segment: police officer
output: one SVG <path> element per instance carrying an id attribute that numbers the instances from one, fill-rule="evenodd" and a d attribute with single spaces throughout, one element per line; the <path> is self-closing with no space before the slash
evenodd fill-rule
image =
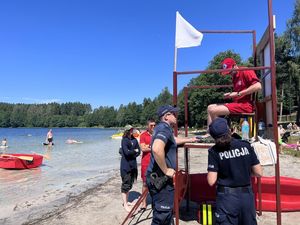
<path id="1" fill-rule="evenodd" d="M 254 197 L 251 185 L 251 175 L 258 176 L 258 177 L 262 176 L 262 168 L 258 159 L 254 151 L 249 142 L 232 138 L 230 132 L 230 130 L 225 119 L 217 117 L 210 125 L 209 128 L 210 135 L 215 139 L 215 145 L 208 150 L 208 173 L 207 178 L 209 185 L 213 186 L 216 182 L 217 186 L 216 209 L 216 224 L 237 224 L 250 225 L 257 224 L 256 219 L 256 214 L 254 202 Z"/>
<path id="2" fill-rule="evenodd" d="M 178 112 L 179 108 L 168 105 L 160 107 L 157 112 L 161 122 L 155 127 L 152 138 L 150 163 L 147 170 L 146 176 L 146 180 L 149 191 L 152 198 L 152 204 L 153 214 L 152 225 L 167 225 L 172 224 L 173 218 L 174 192 L 174 187 L 172 178 L 175 174 L 176 164 L 176 158 L 177 144 L 183 144 L 187 142 L 196 142 L 197 140 L 195 137 L 191 138 L 180 138 L 174 137 L 173 131 L 172 127 L 176 125 L 177 121 L 175 114 Z"/>

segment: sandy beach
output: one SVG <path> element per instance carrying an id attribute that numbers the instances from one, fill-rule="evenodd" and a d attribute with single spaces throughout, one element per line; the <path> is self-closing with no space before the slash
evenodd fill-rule
<path id="1" fill-rule="evenodd" d="M 75 197 L 70 198 L 68 202 L 61 206 L 51 209 L 47 213 L 39 215 L 40 216 L 34 215 L 29 216 L 24 224 L 29 225 L 29 224 L 42 225 L 50 224 L 55 225 L 82 225 L 86 224 L 95 225 L 101 224 L 102 225 L 121 224 L 127 214 L 126 213 L 122 206 L 120 191 L 121 179 L 120 181 L 119 171 L 116 171 L 114 177 L 108 180 L 105 184 L 97 186 L 96 188 L 86 191 Z M 300 165 L 299 167 L 300 159 L 288 155 L 280 154 L 281 176 L 287 176 L 296 178 L 300 178 Z M 190 169 L 192 173 L 205 172 L 207 163 L 207 150 L 203 149 L 191 149 L 190 154 Z M 147 210 L 142 213 L 137 213 L 130 219 L 128 224 L 140 224 L 142 225 L 151 223 L 152 214 L 150 200 L 148 197 L 148 205 Z M 199 224 L 196 220 L 196 208 L 195 204 L 191 204 L 191 208 L 189 212 L 186 213 L 184 201 L 181 205 L 181 213 L 180 224 L 189 224 L 187 225 Z M 282 224 L 300 224 L 300 212 L 290 212 L 288 213 L 282 213 Z M 258 224 L 263 225 L 271 225 L 276 224 L 276 213 L 270 212 L 263 212 L 262 216 L 258 217 Z M 130 201 L 137 199 L 141 192 L 141 181 L 140 177 L 129 194 Z M 275 167 L 269 166 L 264 168 L 264 176 L 273 176 L 275 173 Z M 180 157 L 181 159 L 184 151 L 180 150 Z M 180 167 L 183 167 L 182 161 L 180 161 Z"/>

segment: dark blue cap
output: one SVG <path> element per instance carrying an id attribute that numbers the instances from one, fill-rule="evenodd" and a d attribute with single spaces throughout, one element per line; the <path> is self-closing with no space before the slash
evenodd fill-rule
<path id="1" fill-rule="evenodd" d="M 165 114 L 169 112 L 176 113 L 180 110 L 179 109 L 178 107 L 174 107 L 170 105 L 166 105 L 159 107 L 159 109 L 157 111 L 157 115 L 158 113 L 159 119 L 161 117 Z"/>
<path id="2" fill-rule="evenodd" d="M 229 128 L 227 122 L 227 120 L 223 118 L 217 117 L 217 118 L 213 120 L 211 124 L 209 126 L 209 132 L 210 134 L 214 139 L 219 138 L 225 135 L 229 132 Z"/>

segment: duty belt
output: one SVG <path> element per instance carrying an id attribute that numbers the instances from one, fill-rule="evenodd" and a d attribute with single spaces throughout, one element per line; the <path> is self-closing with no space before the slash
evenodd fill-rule
<path id="1" fill-rule="evenodd" d="M 155 187 L 158 191 L 160 190 L 168 184 L 172 184 L 172 182 L 170 182 L 170 178 L 168 176 L 164 175 L 160 176 L 155 172 L 154 172 L 150 174 L 150 183 L 155 186 Z"/>
<path id="2" fill-rule="evenodd" d="M 237 187 L 230 187 L 222 186 L 218 186 L 217 188 L 217 192 L 226 193 L 251 193 L 252 191 L 252 190 L 251 186 Z"/>

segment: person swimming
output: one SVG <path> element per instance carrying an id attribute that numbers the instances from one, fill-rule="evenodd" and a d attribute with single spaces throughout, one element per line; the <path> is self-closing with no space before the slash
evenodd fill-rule
<path id="1" fill-rule="evenodd" d="M 66 142 L 68 144 L 75 144 L 84 143 L 82 141 L 78 141 L 74 139 L 67 139 Z"/>

